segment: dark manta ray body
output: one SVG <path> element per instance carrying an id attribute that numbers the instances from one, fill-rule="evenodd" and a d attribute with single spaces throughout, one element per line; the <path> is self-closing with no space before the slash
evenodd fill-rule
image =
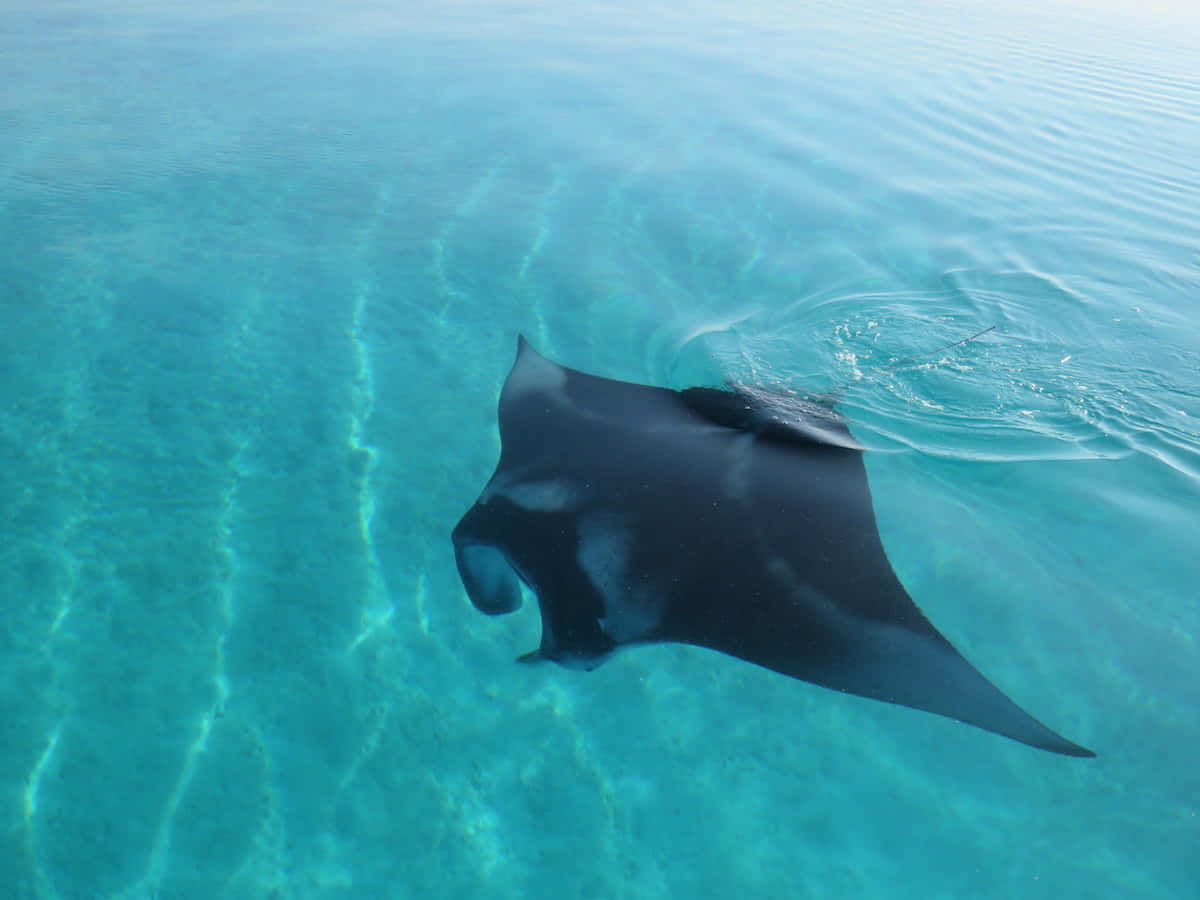
<path id="1" fill-rule="evenodd" d="M 541 356 L 522 338 L 499 402 L 501 461 L 483 493 L 452 532 L 458 568 L 473 604 L 488 615 L 512 612 L 521 603 L 518 577 L 538 595 L 543 627 L 541 648 L 525 657 L 592 669 L 621 645 L 673 641 L 708 647 L 817 685 L 944 715 L 1052 752 L 1078 756 L 1095 755 L 1035 721 L 971 666 L 919 611 L 890 567 L 877 531 L 862 453 L 840 416 L 829 406 L 776 392 L 749 388 L 671 390 L 596 377 L 557 365 Z"/>

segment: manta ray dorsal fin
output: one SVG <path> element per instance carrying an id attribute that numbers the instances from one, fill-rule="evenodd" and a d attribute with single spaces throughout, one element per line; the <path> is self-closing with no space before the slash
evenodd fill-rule
<path id="1" fill-rule="evenodd" d="M 788 443 L 824 446 L 855 450 L 863 449 L 851 434 L 843 418 L 827 400 L 787 391 L 733 383 L 726 389 L 695 387 L 680 391 L 680 395 L 689 408 L 714 424 L 755 434 L 767 439 Z"/>

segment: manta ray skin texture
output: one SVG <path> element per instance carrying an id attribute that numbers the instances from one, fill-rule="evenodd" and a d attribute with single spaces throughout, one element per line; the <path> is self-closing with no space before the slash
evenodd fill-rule
<path id="1" fill-rule="evenodd" d="M 481 495 L 452 532 L 456 561 L 467 594 L 477 609 L 494 616 L 519 608 L 522 582 L 537 596 L 542 620 L 542 644 L 522 661 L 547 660 L 575 668 L 593 669 L 620 647 L 655 642 L 677 642 L 709 648 L 824 687 L 946 716 L 1054 753 L 1083 757 L 1095 755 L 1036 721 L 983 676 L 938 632 L 910 598 L 887 560 L 878 532 L 861 449 L 832 405 L 786 393 L 746 386 L 673 390 L 592 376 L 545 359 L 523 337 L 499 401 L 500 463 Z"/>

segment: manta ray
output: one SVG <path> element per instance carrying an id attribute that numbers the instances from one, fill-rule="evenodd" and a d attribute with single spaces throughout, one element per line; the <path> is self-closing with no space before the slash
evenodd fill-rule
<path id="1" fill-rule="evenodd" d="M 832 402 L 741 384 L 676 390 L 598 377 L 557 364 L 539 354 L 523 337 L 499 399 L 500 460 L 494 475 L 452 532 L 457 566 L 472 605 L 489 616 L 512 612 L 521 604 L 521 582 L 536 595 L 543 625 L 540 647 L 520 660 L 547 660 L 572 668 L 594 669 L 619 648 L 655 642 L 678 642 L 715 650 L 815 685 L 942 715 L 1050 752 L 1080 757 L 1095 755 L 1034 719 L 973 667 L 918 609 L 891 567 L 878 532 L 862 449 Z"/>

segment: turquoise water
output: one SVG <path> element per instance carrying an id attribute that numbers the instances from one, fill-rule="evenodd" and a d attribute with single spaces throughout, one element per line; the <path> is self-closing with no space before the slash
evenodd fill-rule
<path id="1" fill-rule="evenodd" d="M 1200 20 L 1167 5 L 845 2 L 640 5 L 452 2 L 427 9 L 394 3 L 3 3 L 0 21 L 0 884 L 9 898 L 674 897 L 1187 898 L 1199 886 L 1200 550 Z M 838 394 L 867 455 L 881 531 L 894 567 L 927 615 L 978 667 L 1038 718 L 1101 754 L 1091 761 L 1055 757 L 937 717 L 832 693 L 691 647 L 639 648 L 590 673 L 512 664 L 539 640 L 536 610 L 493 621 L 471 609 L 455 572 L 448 535 L 496 463 L 495 402 L 520 332 L 561 363 L 609 376 L 678 387 L 733 378 Z M 900 363 L 991 326 L 996 329 L 955 349 Z"/>

